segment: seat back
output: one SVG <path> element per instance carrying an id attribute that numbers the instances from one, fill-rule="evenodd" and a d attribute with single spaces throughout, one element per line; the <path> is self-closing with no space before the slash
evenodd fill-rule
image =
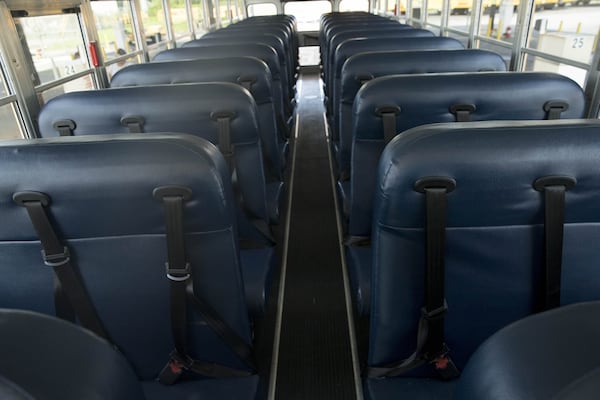
<path id="1" fill-rule="evenodd" d="M 476 74 L 466 73 L 403 75 L 380 77 L 369 82 L 360 89 L 354 102 L 352 132 L 351 189 L 349 231 L 352 236 L 368 236 L 371 229 L 373 202 L 372 194 L 375 187 L 375 170 L 381 153 L 385 147 L 383 113 L 386 109 L 398 113 L 395 117 L 395 133 L 401 133 L 410 128 L 425 124 L 456 121 L 458 114 L 451 111 L 455 107 L 473 107 L 473 111 L 467 115 L 471 121 L 494 120 L 544 120 L 551 116 L 550 105 L 565 106 L 565 110 L 556 115 L 563 119 L 584 117 L 585 99 L 583 91 L 575 82 L 561 75 L 549 73 L 526 73 L 486 72 Z"/>
<path id="2" fill-rule="evenodd" d="M 172 49 L 163 51 L 156 55 L 153 61 L 174 61 L 221 58 L 242 56 L 245 57 L 255 57 L 265 62 L 268 66 L 271 72 L 273 93 L 279 112 L 287 118 L 290 116 L 289 102 L 284 97 L 283 88 L 281 78 L 281 71 L 276 51 L 272 48 L 263 44 L 247 44 L 243 45 L 224 45 L 208 47 L 185 47 Z"/>
<path id="3" fill-rule="evenodd" d="M 272 175 L 279 177 L 282 172 L 284 162 L 282 153 L 287 142 L 285 138 L 286 132 L 279 132 L 276 122 L 275 106 L 271 86 L 271 75 L 268 66 L 262 61 L 253 57 L 228 57 L 221 59 L 206 59 L 148 63 L 129 66 L 119 71 L 111 81 L 111 86 L 115 87 L 208 82 L 228 82 L 238 84 L 249 90 L 257 106 L 259 130 L 264 155 Z M 283 119 L 282 114 L 277 117 Z"/>
<path id="4" fill-rule="evenodd" d="M 278 61 L 281 73 L 280 77 L 282 81 L 282 87 L 284 91 L 284 96 L 290 97 L 292 87 L 291 82 L 291 66 L 288 65 L 287 51 L 282 40 L 274 35 L 265 34 L 263 33 L 257 34 L 240 30 L 241 36 L 234 35 L 234 36 L 225 35 L 206 37 L 184 43 L 183 47 L 209 47 L 223 45 L 231 45 L 254 44 L 258 43 L 266 45 L 274 49 L 278 56 Z"/>
<path id="5" fill-rule="evenodd" d="M 341 83 L 341 74 L 343 65 L 347 59 L 356 54 L 375 51 L 424 50 L 457 50 L 464 49 L 464 46 L 456 39 L 445 37 L 416 37 L 399 39 L 391 38 L 380 39 L 372 38 L 360 38 L 347 40 L 339 45 L 335 50 L 329 78 L 329 90 L 332 95 L 328 111 L 331 116 L 333 110 L 330 106 L 340 98 L 339 90 Z M 335 141 L 339 140 L 338 136 L 334 136 Z"/>
<path id="6" fill-rule="evenodd" d="M 166 277 L 167 247 L 165 223 L 165 205 L 154 196 L 155 188 L 174 185 L 190 189 L 191 197 L 184 202 L 183 220 L 186 260 L 190 264 L 194 292 L 213 308 L 247 345 L 252 343 L 248 310 L 245 304 L 240 266 L 234 199 L 227 166 L 216 147 L 205 140 L 188 135 L 170 134 L 81 136 L 0 143 L 0 157 L 4 166 L 0 174 L 1 216 L 4 223 L 0 233 L 0 259 L 3 266 L 3 278 L 0 282 L 0 303 L 3 307 L 29 310 L 55 315 L 53 269 L 45 265 L 40 252 L 41 246 L 26 209 L 11 200 L 15 192 L 32 191 L 45 193 L 49 198 L 47 213 L 61 242 L 66 246 L 100 318 L 113 341 L 129 361 L 141 380 L 153 381 L 165 365 L 174 346 L 172 337 L 169 287 L 171 281 Z M 239 368 L 246 368 L 190 306 L 187 327 L 188 347 L 192 357 Z"/>
<path id="7" fill-rule="evenodd" d="M 338 164 L 340 176 L 345 177 L 349 176 L 350 168 L 350 156 L 352 133 L 351 127 L 352 121 L 352 106 L 357 93 L 361 86 L 370 80 L 381 76 L 397 74 L 411 74 L 449 72 L 506 71 L 506 64 L 500 55 L 489 51 L 476 49 L 468 50 L 450 50 L 371 52 L 357 54 L 351 57 L 344 63 L 341 74 L 339 97 L 333 104 L 334 108 L 333 130 L 338 132 L 339 141 L 338 152 Z"/>
<path id="8" fill-rule="evenodd" d="M 39 126 L 42 137 L 54 137 L 59 136 L 56 124 L 73 123 L 72 133 L 74 136 L 94 134 L 119 134 L 131 132 L 125 119 L 136 118 L 142 121 L 141 131 L 148 133 L 153 132 L 176 132 L 196 135 L 222 147 L 227 147 L 226 139 L 221 142 L 221 116 L 229 120 L 231 163 L 235 170 L 240 195 L 243 199 L 243 207 L 257 218 L 267 221 L 265 182 L 262 152 L 260 144 L 256 114 L 256 106 L 249 92 L 238 85 L 229 83 L 197 83 L 172 85 L 143 86 L 68 93 L 55 98 L 48 102 L 40 113 Z M 252 230 L 242 231 L 242 237 L 252 236 Z"/>
<path id="9" fill-rule="evenodd" d="M 534 188 L 534 181 L 551 176 L 573 177 L 577 182 L 565 194 L 561 295 L 561 305 L 600 299 L 600 272 L 591 261 L 597 252 L 596 244 L 600 238 L 600 210 L 597 206 L 597 195 L 600 182 L 600 122 L 596 120 L 564 121 L 499 121 L 421 126 L 399 135 L 386 147 L 378 166 L 373 229 L 373 272 L 370 330 L 369 365 L 384 365 L 406 359 L 416 348 L 418 322 L 425 299 L 425 195 L 415 189 L 415 183 L 423 178 L 436 176 L 453 179 L 456 183 L 454 190 L 446 194 L 444 265 L 445 297 L 448 309 L 444 317 L 445 337 L 452 358 L 461 370 L 473 351 L 487 338 L 502 327 L 537 311 L 544 284 L 541 277 L 544 266 L 544 217 L 547 204 L 544 192 Z"/>

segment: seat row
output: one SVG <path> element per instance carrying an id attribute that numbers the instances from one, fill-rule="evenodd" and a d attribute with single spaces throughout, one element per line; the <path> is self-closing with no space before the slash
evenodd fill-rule
<path id="1" fill-rule="evenodd" d="M 374 210 L 372 294 L 368 349 L 363 386 L 366 398 L 447 398 L 476 399 L 487 391 L 502 391 L 502 379 L 511 377 L 511 361 L 533 363 L 540 352 L 525 353 L 518 350 L 529 342 L 569 343 L 570 330 L 556 336 L 552 329 L 523 328 L 530 342 L 511 337 L 491 340 L 465 366 L 479 345 L 504 326 L 536 312 L 584 301 L 600 300 L 600 281 L 593 261 L 600 230 L 596 191 L 600 184 L 600 122 L 596 120 L 504 121 L 436 124 L 417 127 L 398 136 L 387 145 L 378 167 Z M 3 307 L 33 310 L 80 322 L 121 350 L 140 382 L 144 398 L 157 399 L 194 395 L 200 398 L 260 398 L 262 387 L 253 355 L 252 322 L 243 293 L 245 282 L 239 254 L 235 210 L 237 206 L 226 160 L 212 143 L 190 135 L 167 133 L 67 137 L 0 143 L 0 152 L 4 226 L 0 243 L 4 269 L 0 292 Z M 572 367 L 552 367 L 554 390 L 594 364 L 591 358 L 579 365 L 577 353 L 568 359 L 555 355 Z M 127 367 L 103 345 L 93 363 L 102 371 L 119 371 Z M 129 382 L 131 373 L 122 373 L 112 391 L 143 398 Z M 0 373 L 23 386 L 31 385 L 23 368 L 0 368 Z M 5 354 L 24 363 L 32 358 L 31 352 Z M 539 389 L 540 380 L 517 383 Z M 465 367 L 465 377 L 458 381 L 436 378 L 454 378 Z M 594 329 L 575 343 L 582 344 L 596 333 Z M 191 371 L 218 378 L 199 380 Z M 98 374 L 99 379 L 115 379 L 115 374 Z M 65 349 L 68 360 L 78 354 Z M 56 341 L 50 330 L 43 338 Z M 550 326 L 565 326 L 564 318 Z M 42 170 L 23 167 L 43 164 Z"/>
<path id="2" fill-rule="evenodd" d="M 180 48 L 163 52 L 151 63 L 126 67 L 113 76 L 110 89 L 68 93 L 50 100 L 41 110 L 38 121 L 40 138 L 29 142 L 8 143 L 2 148 L 7 221 L 2 240 L 4 265 L 11 265 L 2 282 L 2 307 L 28 309 L 79 322 L 117 347 L 132 366 L 147 399 L 161 399 L 178 397 L 264 399 L 267 376 L 259 376 L 260 360 L 255 357 L 255 330 L 265 313 L 273 269 L 278 263 L 272 227 L 279 222 L 289 131 L 293 109 L 293 73 L 297 65 L 297 43 L 294 18 L 285 16 L 252 18 Z M 42 165 L 42 172 L 16 173 L 25 165 Z M 238 34 L 253 38 L 251 45 Z M 189 51 L 183 56 L 176 55 L 178 50 Z"/>
<path id="3" fill-rule="evenodd" d="M 508 73 L 501 57 L 491 52 L 447 47 L 442 50 L 421 43 L 449 38 L 417 38 L 401 37 L 409 28 L 364 13 L 332 14 L 321 18 L 321 46 L 330 128 L 338 163 L 338 191 L 346 220 L 345 254 L 356 309 L 363 324 L 369 325 L 363 372 L 366 398 L 450 398 L 454 385 L 423 377 L 455 377 L 480 342 L 504 325 L 540 309 L 541 273 L 544 256 L 543 235 L 538 218 L 543 215 L 543 196 L 531 186 L 538 177 L 545 182 L 541 168 L 531 167 L 539 177 L 528 176 L 530 189 L 538 202 L 524 201 L 523 194 L 508 195 L 506 190 L 514 187 L 503 179 L 525 166 L 535 165 L 543 157 L 548 177 L 563 167 L 539 146 L 527 143 L 530 130 L 533 137 L 544 137 L 541 132 L 565 131 L 575 132 L 583 126 L 597 136 L 598 124 L 572 121 L 566 124 L 501 122 L 479 124 L 469 121 L 502 120 L 543 120 L 583 118 L 586 100 L 580 87 L 568 78 L 548 73 Z M 584 264 L 587 243 L 583 245 L 572 267 L 577 278 L 568 284 L 577 288 L 569 290 L 566 303 L 600 298 L 600 291 L 585 282 L 594 275 Z M 430 205 L 429 184 L 433 193 L 445 189 L 448 193 L 448 228 L 439 226 L 447 220 Z M 430 237 L 429 229 L 447 231 L 448 241 Z M 423 124 L 457 122 L 456 127 L 444 126 L 412 129 Z M 469 184 L 459 194 L 457 177 Z M 452 264 L 444 276 L 440 259 Z M 569 149 L 570 134 L 565 133 L 564 146 Z M 415 165 L 423 166 L 428 172 L 415 172 Z M 505 142 L 503 146 L 496 144 L 495 134 Z M 520 220 L 529 206 L 529 219 Z M 579 240 L 587 239 L 588 230 Z"/>

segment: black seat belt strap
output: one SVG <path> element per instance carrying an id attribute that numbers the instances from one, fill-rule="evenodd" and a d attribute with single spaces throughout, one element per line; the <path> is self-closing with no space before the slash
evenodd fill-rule
<path id="1" fill-rule="evenodd" d="M 370 367 L 368 371 L 369 378 L 398 376 L 427 363 L 432 363 L 440 375 L 444 380 L 458 377 L 459 372 L 449 356 L 449 350 L 445 343 L 444 336 L 444 319 L 447 309 L 444 292 L 444 265 L 447 192 L 451 192 L 455 187 L 455 181 L 449 178 L 439 177 L 427 177 L 416 182 L 414 190 L 426 194 L 426 259 L 425 282 L 425 305 L 421 310 L 421 316 L 418 327 L 416 349 L 412 355 L 399 363 L 382 367 Z"/>
<path id="2" fill-rule="evenodd" d="M 70 315 L 73 311 L 83 326 L 109 341 L 109 336 L 100 319 L 79 276 L 73 266 L 68 248 L 62 245 L 44 209 L 50 205 L 50 199 L 46 194 L 38 192 L 18 192 L 12 196 L 15 203 L 25 208 L 41 243 L 43 260 L 45 265 L 52 267 L 61 288 L 71 307 L 60 310 L 65 299 L 54 299 L 59 310 L 57 314 Z"/>
<path id="3" fill-rule="evenodd" d="M 231 121 L 235 116 L 235 112 L 226 111 L 212 112 L 210 117 L 218 123 L 218 147 L 220 151 L 225 158 L 230 170 L 233 171 L 233 157 L 234 157 L 231 139 L 231 126 L 230 128 Z"/>
<path id="4" fill-rule="evenodd" d="M 127 127 L 129 129 L 129 133 L 143 133 L 143 129 L 144 123 L 145 121 L 143 117 L 139 116 L 130 116 L 128 117 L 123 117 L 120 121 L 122 125 Z"/>
<path id="5" fill-rule="evenodd" d="M 389 143 L 396 135 L 396 117 L 401 111 L 400 107 L 396 106 L 382 106 L 384 107 L 379 107 L 375 110 L 375 114 L 382 119 L 383 127 L 384 139 L 385 143 Z"/>
<path id="6" fill-rule="evenodd" d="M 53 128 L 57 131 L 58 131 L 60 136 L 73 136 L 74 131 L 76 127 L 76 125 L 74 121 L 70 120 L 59 120 L 53 124 Z"/>
<path id="7" fill-rule="evenodd" d="M 569 105 L 567 102 L 560 100 L 551 100 L 544 104 L 543 108 L 546 113 L 546 119 L 549 120 L 560 119 L 563 112 L 569 109 Z"/>
<path id="8" fill-rule="evenodd" d="M 560 306 L 560 298 L 563 240 L 565 197 L 565 192 L 576 184 L 576 179 L 566 176 L 549 176 L 538 179 L 534 182 L 534 187 L 537 191 L 544 192 L 545 214 L 545 245 L 544 260 L 545 266 L 542 277 L 542 292 L 540 304 L 540 310 L 547 310 Z"/>
<path id="9" fill-rule="evenodd" d="M 472 104 L 455 104 L 450 107 L 450 112 L 456 116 L 456 122 L 471 122 L 471 114 L 476 110 L 476 106 Z"/>
<path id="10" fill-rule="evenodd" d="M 177 186 L 163 186 L 155 189 L 153 196 L 163 202 L 165 213 L 165 220 L 168 261 L 166 265 L 166 273 L 170 283 L 170 293 L 171 327 L 175 348 L 170 356 L 170 360 L 160 373 L 158 378 L 161 383 L 168 385 L 175 383 L 186 369 L 190 371 L 209 377 L 235 377 L 250 376 L 252 372 L 232 368 L 214 363 L 196 360 L 189 356 L 187 349 L 187 303 L 190 299 L 194 307 L 200 314 L 206 323 L 244 362 L 248 362 L 253 369 L 252 350 L 217 314 L 212 308 L 195 296 L 193 290 L 190 265 L 186 260 L 184 231 L 183 224 L 183 203 L 191 198 L 191 190 L 185 187 Z"/>

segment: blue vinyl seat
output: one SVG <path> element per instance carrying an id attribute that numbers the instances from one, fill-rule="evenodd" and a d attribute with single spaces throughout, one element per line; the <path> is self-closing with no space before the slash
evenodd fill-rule
<path id="1" fill-rule="evenodd" d="M 332 56 L 332 64 L 330 68 L 329 81 L 329 91 L 332 97 L 330 105 L 339 101 L 340 97 L 339 91 L 341 84 L 342 68 L 347 59 L 354 55 L 366 52 L 380 51 L 419 50 L 460 50 L 465 48 L 457 39 L 445 37 L 418 37 L 412 38 L 395 39 L 393 38 L 380 39 L 360 38 L 347 40 L 339 45 Z M 334 133 L 333 139 L 336 143 L 340 140 Z"/>
<path id="2" fill-rule="evenodd" d="M 352 108 L 356 94 L 363 84 L 377 77 L 398 74 L 414 74 L 448 72 L 506 71 L 506 64 L 500 55 L 489 51 L 476 49 L 466 50 L 442 50 L 371 52 L 360 53 L 350 57 L 342 66 L 339 94 L 333 105 L 334 109 L 333 130 L 338 132 L 339 141 L 338 162 L 338 171 L 341 183 L 348 180 L 350 173 L 350 160 L 352 133 Z"/>
<path id="3" fill-rule="evenodd" d="M 123 356 L 108 342 L 89 331 L 57 318 L 25 310 L 0 309 L 0 352 L 2 359 L 0 366 L 0 398 L 7 400 L 25 399 L 76 400 L 90 398 L 101 400 L 144 400 L 145 396 L 136 376 Z M 14 395 L 3 391 L 2 387 L 9 387 L 9 383 Z M 20 392 L 22 397 L 15 397 Z"/>
<path id="4" fill-rule="evenodd" d="M 464 370 L 457 388 L 456 400 L 472 400 L 477 399 L 500 400 L 552 399 L 557 400 L 592 400 L 597 398 L 600 391 L 600 349 L 597 345 L 597 340 L 600 335 L 600 302 L 588 302 L 569 305 L 522 319 L 504 328 L 485 341 L 472 356 Z"/>
<path id="5" fill-rule="evenodd" d="M 236 180 L 236 197 L 238 204 L 238 224 L 241 238 L 251 254 L 247 259 L 242 255 L 242 265 L 253 272 L 248 276 L 261 278 L 245 282 L 248 289 L 258 286 L 259 290 L 248 291 L 262 293 L 259 298 L 248 297 L 248 303 L 254 315 L 260 315 L 263 311 L 275 258 L 274 240 L 269 235 L 269 215 L 274 214 L 267 211 L 266 186 L 256 113 L 256 106 L 249 92 L 237 84 L 225 83 L 197 83 L 193 84 L 142 86 L 68 93 L 57 97 L 48 102 L 40 113 L 39 126 L 42 137 L 55 137 L 61 135 L 115 134 L 141 132 L 176 132 L 196 135 L 218 145 L 228 160 L 231 172 Z M 263 257 L 256 257 L 253 253 L 260 250 Z"/>
<path id="6" fill-rule="evenodd" d="M 224 45 L 263 44 L 273 48 L 276 52 L 278 56 L 278 60 L 281 73 L 280 76 L 282 82 L 282 86 L 284 99 L 289 100 L 293 98 L 292 91 L 292 83 L 291 66 L 288 65 L 287 50 L 282 40 L 278 36 L 261 33 L 257 34 L 243 30 L 240 30 L 240 35 L 231 36 L 222 34 L 217 36 L 204 37 L 184 43 L 182 48 L 193 47 L 210 47 Z"/>
<path id="7" fill-rule="evenodd" d="M 326 78 L 328 92 L 329 94 L 327 106 L 328 115 L 332 117 L 334 110 L 333 106 L 339 99 L 339 91 L 341 76 L 341 71 L 344 63 L 350 56 L 361 52 L 368 51 L 401 50 L 449 48 L 453 49 L 458 48 L 462 49 L 463 45 L 447 38 L 435 37 L 432 31 L 421 29 L 402 29 L 389 32 L 385 31 L 375 34 L 371 34 L 367 36 L 350 38 L 343 41 L 331 48 L 328 57 L 328 70 Z M 405 44 L 403 43 L 412 41 L 415 39 L 430 39 L 434 42 L 428 42 L 416 41 L 417 45 Z M 333 38 L 332 43 L 337 43 Z"/>
<path id="8" fill-rule="evenodd" d="M 349 260 L 359 260 L 362 264 L 349 263 L 349 273 L 354 284 L 353 293 L 368 290 L 369 284 L 360 279 L 371 276 L 368 251 L 373 219 L 373 193 L 376 187 L 376 167 L 386 142 L 396 134 L 416 126 L 439 122 L 497 120 L 531 120 L 583 118 L 586 100 L 583 91 L 575 82 L 561 75 L 549 73 L 482 72 L 478 73 L 425 74 L 419 75 L 394 75 L 377 78 L 365 84 L 358 92 L 354 103 L 352 128 L 353 142 L 351 162 L 349 232 L 347 252 L 361 251 Z M 357 306 L 363 313 L 369 309 L 368 303 Z M 365 301 L 368 297 L 355 295 Z"/>
<path id="9" fill-rule="evenodd" d="M 504 326 L 539 311 L 582 301 L 600 300 L 600 282 L 597 268 L 588 260 L 593 259 L 600 236 L 600 214 L 597 204 L 597 189 L 600 185 L 600 120 L 566 120 L 562 121 L 498 121 L 426 125 L 412 129 L 398 136 L 385 148 L 378 166 L 373 217 L 373 259 L 368 359 L 364 388 L 366 399 L 401 398 L 450 398 L 457 380 L 439 380 L 442 376 L 453 377 L 450 359 L 460 371 L 480 344 Z M 490 379 L 497 378 L 490 370 Z"/>
<path id="10" fill-rule="evenodd" d="M 8 308 L 24 309 L 72 319 L 71 307 L 81 324 L 110 339 L 128 360 L 142 385 L 146 399 L 192 398 L 197 399 L 257 399 L 259 377 L 250 363 L 253 350 L 252 327 L 246 302 L 240 264 L 235 202 L 228 166 L 216 147 L 207 141 L 193 136 L 169 133 L 65 137 L 0 143 L 0 157 L 3 163 L 0 190 L 3 201 L 0 211 L 4 227 L 0 234 L 0 259 L 4 267 L 0 287 L 0 306 Z M 173 386 L 157 382 L 157 375 L 169 377 L 182 371 L 174 347 L 186 355 L 212 365 L 201 374 L 187 372 Z M 227 340 L 221 338 L 211 326 L 216 314 L 219 321 Z M 80 278 L 62 280 L 62 276 L 70 271 Z M 48 240 L 48 229 L 38 229 L 39 224 L 50 227 L 54 237 Z M 232 343 L 245 349 L 233 351 Z M 61 290 L 55 291 L 57 276 Z M 43 168 L 24 167 L 42 164 Z"/>
<path id="11" fill-rule="evenodd" d="M 156 55 L 153 61 L 174 61 L 202 59 L 208 59 L 243 56 L 248 57 L 255 57 L 265 62 L 268 66 L 271 72 L 273 93 L 277 106 L 277 110 L 284 120 L 288 120 L 292 114 L 289 104 L 288 99 L 284 97 L 284 92 L 281 75 L 282 71 L 279 62 L 277 52 L 268 45 L 258 44 L 230 45 L 225 45 L 206 47 L 185 47 L 166 50 L 161 52 Z"/>
<path id="12" fill-rule="evenodd" d="M 221 59 L 206 59 L 179 61 L 147 63 L 128 66 L 116 73 L 111 82 L 111 87 L 139 86 L 166 84 L 210 82 L 228 82 L 238 84 L 249 90 L 257 106 L 257 113 L 260 137 L 269 177 L 267 185 L 267 193 L 274 192 L 272 196 L 268 195 L 268 199 L 278 204 L 282 188 L 283 173 L 288 146 L 286 126 L 284 122 L 275 112 L 275 105 L 271 85 L 271 75 L 267 65 L 261 60 L 251 57 L 229 57 Z M 279 215 L 271 215 L 271 221 L 278 222 Z M 279 207 L 268 207 L 272 211 L 278 211 Z"/>

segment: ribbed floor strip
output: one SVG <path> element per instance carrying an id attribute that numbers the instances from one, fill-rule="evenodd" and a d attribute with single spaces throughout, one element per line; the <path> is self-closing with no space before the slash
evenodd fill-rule
<path id="1" fill-rule="evenodd" d="M 279 400 L 317 400 L 356 399 L 356 394 L 343 279 L 342 274 L 335 206 L 323 115 L 323 106 L 317 73 L 303 73 L 298 113 L 298 137 L 295 144 L 295 159 L 289 232 L 283 302 L 278 351 L 274 366 L 276 373 L 274 391 L 271 398 Z"/>

